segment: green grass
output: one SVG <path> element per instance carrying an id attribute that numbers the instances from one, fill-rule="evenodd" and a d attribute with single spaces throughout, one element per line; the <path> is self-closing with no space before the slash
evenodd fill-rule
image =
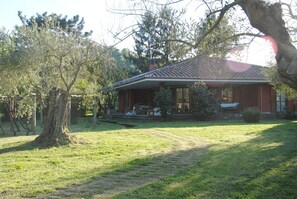
<path id="1" fill-rule="evenodd" d="M 263 122 L 258 124 L 249 124 L 238 122 L 169 122 L 135 121 L 123 120 L 119 122 L 137 125 L 133 128 L 126 128 L 120 125 L 105 123 L 93 127 L 89 121 L 71 127 L 76 136 L 84 140 L 88 144 L 80 145 L 74 145 L 44 149 L 33 148 L 30 143 L 36 136 L 0 137 L 0 198 L 38 197 L 48 193 L 50 197 L 63 198 L 67 197 L 90 198 L 112 197 L 117 198 L 297 198 L 297 122 L 284 121 L 280 120 Z"/>

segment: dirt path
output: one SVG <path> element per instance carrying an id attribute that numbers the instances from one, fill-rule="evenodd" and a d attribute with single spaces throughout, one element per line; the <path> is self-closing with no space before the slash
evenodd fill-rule
<path id="1" fill-rule="evenodd" d="M 109 198 L 127 190 L 140 187 L 146 184 L 154 182 L 166 177 L 173 175 L 183 170 L 196 163 L 204 153 L 206 153 L 209 145 L 204 141 L 190 136 L 174 134 L 159 130 L 149 129 L 148 132 L 158 137 L 168 139 L 174 143 L 171 147 L 168 153 L 164 152 L 156 155 L 144 164 L 134 166 L 133 169 L 125 170 L 119 170 L 102 175 L 94 178 L 90 181 L 83 184 L 73 185 L 65 189 L 61 189 L 55 192 L 39 198 Z"/>

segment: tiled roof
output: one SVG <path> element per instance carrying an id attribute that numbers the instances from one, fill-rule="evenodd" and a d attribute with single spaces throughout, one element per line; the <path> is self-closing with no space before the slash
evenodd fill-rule
<path id="1" fill-rule="evenodd" d="M 262 67 L 260 66 L 223 59 L 216 58 L 203 56 L 192 58 L 184 61 L 170 65 L 132 77 L 128 79 L 120 81 L 113 85 L 114 88 L 127 84 L 141 80 L 146 79 L 165 79 L 163 80 L 172 79 L 194 79 L 198 81 L 215 81 L 230 80 L 249 81 L 254 80 L 265 81 L 265 78 L 262 73 Z"/>

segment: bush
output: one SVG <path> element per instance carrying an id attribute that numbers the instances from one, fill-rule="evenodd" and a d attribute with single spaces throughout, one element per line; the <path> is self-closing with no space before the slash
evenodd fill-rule
<path id="1" fill-rule="evenodd" d="M 258 111 L 251 109 L 246 109 L 242 114 L 243 120 L 248 123 L 257 123 L 259 122 L 261 117 L 261 113 Z"/>
<path id="2" fill-rule="evenodd" d="M 155 105 L 159 107 L 161 112 L 161 117 L 165 119 L 167 119 L 169 115 L 167 114 L 171 112 L 173 104 L 173 98 L 172 91 L 168 89 L 164 89 L 156 93 L 154 97 L 154 101 Z"/>
<path id="3" fill-rule="evenodd" d="M 217 117 L 218 113 L 218 103 L 216 95 L 214 91 L 208 90 L 207 86 L 202 82 L 197 82 L 195 83 L 189 87 L 190 89 L 190 99 L 192 114 L 194 119 L 197 120 L 203 120 L 201 121 L 214 119 Z"/>
<path id="4" fill-rule="evenodd" d="M 293 111 L 288 111 L 284 117 L 284 119 L 291 120 L 296 120 L 297 118 L 297 113 L 291 112 Z"/>

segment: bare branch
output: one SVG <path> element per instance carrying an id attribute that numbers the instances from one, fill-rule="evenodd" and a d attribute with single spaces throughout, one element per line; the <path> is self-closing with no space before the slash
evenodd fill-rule
<path id="1" fill-rule="evenodd" d="M 297 19 L 297 15 L 294 14 L 292 10 L 291 5 L 287 3 L 282 2 L 279 4 L 286 6 L 288 9 L 289 15 L 290 13 L 291 18 L 296 19 Z"/>
<path id="2" fill-rule="evenodd" d="M 62 80 L 64 84 L 68 91 L 68 86 L 67 82 L 64 77 L 62 72 L 61 65 L 62 67 L 63 57 L 60 57 L 59 60 L 59 65 L 58 63 L 57 67 L 59 71 L 60 77 Z"/>
<path id="3" fill-rule="evenodd" d="M 128 26 L 120 31 L 121 32 L 116 33 L 112 33 L 110 30 L 109 33 L 113 34 L 113 37 L 116 38 L 122 33 L 129 29 L 130 29 L 138 25 L 139 24 L 135 24 Z"/>
<path id="4" fill-rule="evenodd" d="M 215 13 L 220 12 L 220 13 L 217 20 L 215 22 L 209 29 L 206 33 L 204 33 L 194 45 L 194 48 L 197 48 L 201 42 L 205 39 L 207 35 L 211 33 L 219 24 L 223 18 L 226 12 L 231 8 L 237 5 L 241 1 L 239 0 L 237 1 L 236 1 L 223 7 L 222 9 L 215 11 L 211 13 L 210 14 L 210 15 L 215 14 Z"/>
<path id="5" fill-rule="evenodd" d="M 185 1 L 183 0 L 178 0 L 170 2 L 163 3 L 159 3 L 151 0 L 147 0 L 145 1 L 159 6 L 165 6 L 174 4 L 179 3 Z"/>
<path id="6" fill-rule="evenodd" d="M 225 42 L 228 40 L 229 40 L 243 36 L 245 36 L 256 37 L 254 38 L 259 37 L 265 36 L 264 35 L 263 36 L 260 32 L 256 34 L 252 33 L 241 33 L 235 34 L 229 37 L 223 39 L 216 43 L 219 44 Z"/>
<path id="7" fill-rule="evenodd" d="M 209 11 L 213 11 L 212 10 L 209 5 L 206 1 L 207 0 L 203 0 L 204 4 L 208 7 Z"/>
<path id="8" fill-rule="evenodd" d="M 214 11 L 210 13 L 209 13 L 207 17 L 209 17 L 209 16 L 217 13 L 220 12 L 220 16 L 225 14 L 229 9 L 239 4 L 241 0 L 237 0 L 233 2 L 233 3 L 225 5 L 222 9 L 219 9 Z M 208 6 L 207 3 L 206 5 Z"/>
<path id="9" fill-rule="evenodd" d="M 117 36 L 117 39 L 120 40 L 112 45 L 110 46 L 113 47 L 114 47 L 128 38 L 134 34 L 134 31 L 129 32 L 131 33 L 126 34 L 123 38 L 118 38 Z"/>

